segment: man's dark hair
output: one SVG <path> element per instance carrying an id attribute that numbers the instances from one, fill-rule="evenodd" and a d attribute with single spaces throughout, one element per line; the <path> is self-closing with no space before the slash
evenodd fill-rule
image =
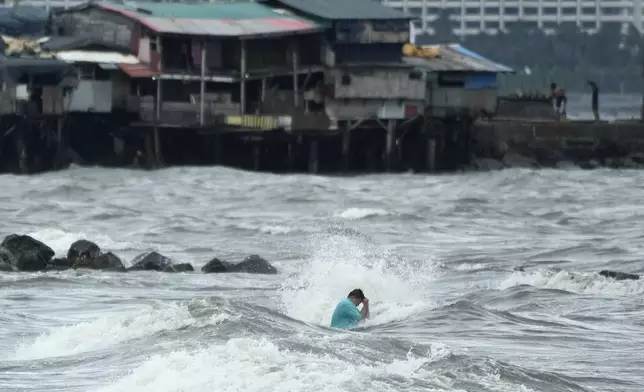
<path id="1" fill-rule="evenodd" d="M 354 297 L 358 299 L 363 300 L 365 297 L 363 291 L 360 289 L 353 289 L 348 295 L 348 297 Z"/>

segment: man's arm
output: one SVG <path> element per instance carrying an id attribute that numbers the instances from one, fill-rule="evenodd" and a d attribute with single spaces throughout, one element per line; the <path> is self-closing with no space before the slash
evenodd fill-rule
<path id="1" fill-rule="evenodd" d="M 369 318 L 370 313 L 369 312 L 369 300 L 366 298 L 364 298 L 362 302 L 363 306 L 360 312 L 361 314 L 361 319 L 365 319 Z"/>

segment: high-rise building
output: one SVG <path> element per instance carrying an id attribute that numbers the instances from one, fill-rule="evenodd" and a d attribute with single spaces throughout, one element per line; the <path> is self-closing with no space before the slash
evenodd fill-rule
<path id="1" fill-rule="evenodd" d="M 420 19 L 414 24 L 418 33 L 426 32 L 430 34 L 434 31 L 432 25 L 441 12 L 449 12 L 453 32 L 458 36 L 478 34 L 482 32 L 494 34 L 500 30 L 505 31 L 512 23 L 521 22 L 533 23 L 537 27 L 547 32 L 554 31 L 561 23 L 575 23 L 582 30 L 591 33 L 598 30 L 603 23 L 633 24 L 641 33 L 643 31 L 642 20 L 642 4 L 644 0 L 382 0 L 383 4 L 406 11 Z"/>

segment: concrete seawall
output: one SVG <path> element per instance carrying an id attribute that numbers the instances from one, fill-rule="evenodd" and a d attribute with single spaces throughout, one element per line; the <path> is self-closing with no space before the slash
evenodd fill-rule
<path id="1" fill-rule="evenodd" d="M 508 119 L 478 120 L 472 128 L 472 156 L 471 169 L 486 170 L 501 169 L 505 167 L 562 167 L 572 165 L 578 165 L 585 168 L 605 167 L 622 168 L 644 168 L 644 123 L 639 121 L 605 122 L 561 121 Z"/>

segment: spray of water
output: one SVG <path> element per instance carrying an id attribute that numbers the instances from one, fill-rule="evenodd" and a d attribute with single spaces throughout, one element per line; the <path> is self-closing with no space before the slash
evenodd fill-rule
<path id="1" fill-rule="evenodd" d="M 382 324 L 411 317 L 420 313 L 432 306 L 431 291 L 431 282 L 434 278 L 435 264 L 431 259 L 414 262 L 395 257 L 375 244 L 371 244 L 355 235 L 350 236 L 339 233 L 316 237 L 309 242 L 310 255 L 285 281 L 280 289 L 281 301 L 280 310 L 290 317 L 307 322 L 323 325 L 329 325 L 332 313 L 339 300 L 346 296 L 352 289 L 361 288 L 370 300 L 371 308 L 371 318 L 365 324 L 366 326 Z"/>

